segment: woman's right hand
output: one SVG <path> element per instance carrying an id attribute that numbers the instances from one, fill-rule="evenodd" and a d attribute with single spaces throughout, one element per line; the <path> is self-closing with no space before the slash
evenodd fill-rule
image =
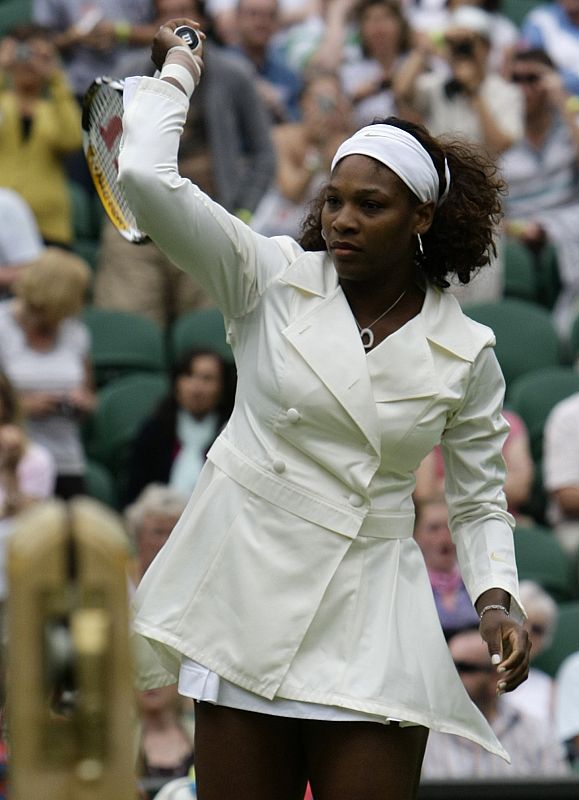
<path id="1" fill-rule="evenodd" d="M 205 35 L 201 32 L 199 23 L 187 18 L 177 18 L 164 23 L 159 29 L 152 42 L 152 60 L 158 69 L 162 69 L 167 54 L 170 49 L 176 46 L 183 46 L 184 42 L 181 38 L 174 33 L 175 29 L 184 25 L 194 28 L 199 34 L 201 41 L 201 48 L 195 53 L 196 57 L 202 58 L 203 47 L 202 43 Z"/>

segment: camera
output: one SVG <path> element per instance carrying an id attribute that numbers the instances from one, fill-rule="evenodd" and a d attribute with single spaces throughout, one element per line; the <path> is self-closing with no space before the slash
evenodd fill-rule
<path id="1" fill-rule="evenodd" d="M 461 40 L 455 40 L 448 43 L 451 52 L 453 56 L 468 58 L 472 58 L 474 55 L 474 42 L 470 39 L 465 39 Z"/>
<path id="2" fill-rule="evenodd" d="M 77 413 L 77 410 L 73 403 L 71 403 L 68 399 L 64 398 L 59 401 L 57 408 L 57 413 L 62 416 L 70 419 L 76 417 Z"/>

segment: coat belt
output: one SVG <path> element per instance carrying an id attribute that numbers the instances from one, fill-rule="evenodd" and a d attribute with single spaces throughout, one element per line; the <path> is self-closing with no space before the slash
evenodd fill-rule
<path id="1" fill-rule="evenodd" d="M 353 539 L 359 536 L 380 539 L 410 538 L 413 534 L 414 514 L 408 512 L 381 510 L 359 510 L 336 504 L 322 497 L 282 479 L 250 460 L 220 436 L 212 446 L 207 456 L 210 461 L 230 478 L 261 498 L 301 518 L 341 535 Z"/>

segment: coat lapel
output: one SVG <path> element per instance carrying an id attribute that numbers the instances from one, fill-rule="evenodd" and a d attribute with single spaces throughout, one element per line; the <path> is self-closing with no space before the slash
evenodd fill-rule
<path id="1" fill-rule="evenodd" d="M 376 402 L 392 402 L 424 398 L 426 402 L 440 391 L 440 377 L 436 373 L 432 351 L 432 344 L 441 347 L 462 360 L 473 361 L 482 345 L 492 343 L 492 332 L 482 326 L 475 330 L 463 314 L 455 298 L 432 288 L 427 289 L 424 305 L 421 313 L 384 341 L 368 355 L 364 351 L 354 319 L 329 257 L 325 257 L 320 270 L 319 253 L 304 253 L 286 272 L 282 281 L 297 288 L 303 296 L 313 302 L 306 303 L 304 312 L 284 330 L 283 334 L 352 418 L 376 451 L 380 453 L 380 434 Z"/>
<path id="2" fill-rule="evenodd" d="M 348 413 L 378 453 L 380 449 L 380 439 L 377 414 L 364 350 L 352 315 L 342 290 L 336 283 L 332 291 L 305 314 L 289 325 L 282 333 Z"/>

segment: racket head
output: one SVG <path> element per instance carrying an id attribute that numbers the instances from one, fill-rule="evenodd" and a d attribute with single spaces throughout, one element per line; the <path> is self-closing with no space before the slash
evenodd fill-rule
<path id="1" fill-rule="evenodd" d="M 103 76 L 95 79 L 84 96 L 82 106 L 83 149 L 89 170 L 96 190 L 109 219 L 125 239 L 133 243 L 143 243 L 149 238 L 138 228 L 135 217 L 130 208 L 124 193 L 117 181 L 118 173 L 118 162 L 122 133 L 123 99 L 124 81 Z"/>

